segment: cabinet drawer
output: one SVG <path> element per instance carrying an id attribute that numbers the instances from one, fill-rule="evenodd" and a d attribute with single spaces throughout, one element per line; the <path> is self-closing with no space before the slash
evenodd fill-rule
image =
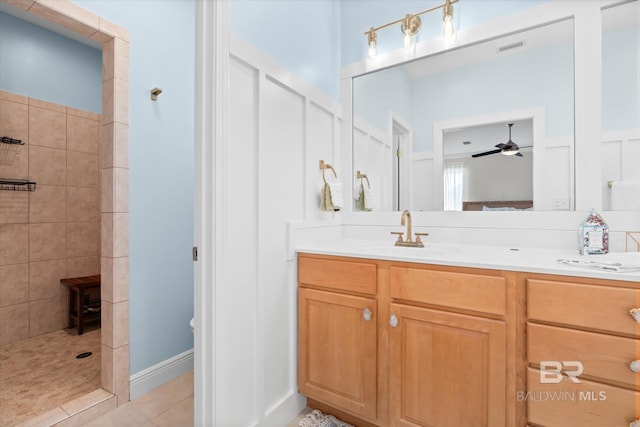
<path id="1" fill-rule="evenodd" d="M 556 384 L 543 384 L 540 380 L 540 370 L 528 368 L 528 392 L 525 396 L 518 394 L 518 400 L 526 400 L 528 411 L 528 421 L 533 424 L 548 427 L 582 426 L 586 427 L 627 426 L 640 416 L 640 405 L 635 404 L 640 401 L 640 393 L 620 388 L 581 379 L 579 385 L 569 381 L 562 381 Z"/>
<path id="2" fill-rule="evenodd" d="M 390 294 L 392 298 L 431 304 L 499 315 L 504 315 L 506 311 L 506 279 L 502 277 L 450 272 L 436 271 L 413 268 L 399 267 L 390 267 L 390 274 L 391 283 Z"/>
<path id="3" fill-rule="evenodd" d="M 584 368 L 583 375 L 617 382 L 629 388 L 635 388 L 640 375 L 632 371 L 629 366 L 632 361 L 640 357 L 636 350 L 640 348 L 640 340 L 620 337 L 543 325 L 528 324 L 528 359 L 530 363 L 539 365 L 540 361 L 580 361 Z"/>
<path id="4" fill-rule="evenodd" d="M 312 285 L 330 289 L 356 292 L 365 294 L 376 295 L 377 268 L 375 263 L 371 263 L 346 261 L 299 256 L 298 261 L 298 279 L 300 284 Z"/>
<path id="5" fill-rule="evenodd" d="M 629 313 L 630 309 L 634 308 L 640 300 L 640 294 L 638 290 L 632 289 L 532 279 L 527 279 L 528 316 L 529 320 L 536 320 L 563 324 L 635 336 L 640 333 L 640 326 Z"/>

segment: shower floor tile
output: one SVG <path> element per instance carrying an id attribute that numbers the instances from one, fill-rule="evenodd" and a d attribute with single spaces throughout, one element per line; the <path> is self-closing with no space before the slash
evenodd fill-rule
<path id="1" fill-rule="evenodd" d="M 0 346 L 0 427 L 13 426 L 40 414 L 54 409 L 69 401 L 101 388 L 101 347 L 100 328 L 86 330 L 83 335 L 78 336 L 75 329 L 70 330 L 64 329 Z M 76 355 L 85 352 L 93 352 L 90 357 L 76 359 Z"/>

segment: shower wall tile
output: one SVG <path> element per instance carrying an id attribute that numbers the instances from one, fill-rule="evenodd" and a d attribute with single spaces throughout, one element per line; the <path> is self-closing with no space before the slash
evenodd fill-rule
<path id="1" fill-rule="evenodd" d="M 3 144 L 0 148 L 0 168 L 2 171 L 1 176 L 8 178 L 18 178 L 23 179 L 28 177 L 28 141 L 29 137 L 28 132 L 28 106 L 24 104 L 5 100 L 0 100 L 0 136 L 7 136 L 12 138 L 21 140 L 25 145 L 11 145 Z"/>
<path id="2" fill-rule="evenodd" d="M 5 266 L 0 267 L 0 307 L 5 307 L 28 302 L 29 294 L 29 264 L 24 263 Z"/>
<path id="3" fill-rule="evenodd" d="M 114 303 L 128 300 L 129 261 L 129 257 L 110 258 L 112 257 L 102 257 L 102 261 L 101 270 L 102 274 L 101 287 L 103 300 Z"/>
<path id="4" fill-rule="evenodd" d="M 38 184 L 37 191 L 40 185 L 67 185 L 67 180 L 66 174 L 67 170 L 67 152 L 63 149 L 57 149 L 33 145 L 29 146 L 29 178 Z"/>
<path id="5" fill-rule="evenodd" d="M 100 116 L 99 114 L 83 110 L 82 110 L 67 106 L 66 109 L 67 115 L 85 119 L 87 119 L 95 121 L 99 121 L 100 120 Z"/>
<path id="6" fill-rule="evenodd" d="M 55 112 L 61 113 L 66 115 L 67 108 L 65 106 L 38 99 L 34 98 L 28 98 L 30 107 L 32 107 L 49 110 Z"/>
<path id="7" fill-rule="evenodd" d="M 0 308 L 0 345 L 8 344 L 8 343 L 28 338 L 29 334 L 29 304 L 27 303 Z"/>
<path id="8" fill-rule="evenodd" d="M 67 224 L 67 257 L 71 258 L 91 256 L 100 256 L 100 224 L 99 220 L 94 222 L 71 222 Z"/>
<path id="9" fill-rule="evenodd" d="M 61 149 L 66 149 L 66 113 L 57 111 L 31 106 L 29 108 L 29 138 L 30 144 L 35 145 Z"/>
<path id="10" fill-rule="evenodd" d="M 0 224 L 0 266 L 5 265 L 25 263 L 29 261 L 29 226 L 26 224 Z"/>
<path id="11" fill-rule="evenodd" d="M 67 219 L 69 222 L 100 221 L 99 210 L 99 188 L 81 187 L 75 187 L 67 186 Z"/>
<path id="12" fill-rule="evenodd" d="M 0 100 L 9 101 L 10 101 L 23 104 L 28 105 L 28 97 L 21 95 L 13 93 L 0 90 Z"/>
<path id="13" fill-rule="evenodd" d="M 62 308 L 60 304 L 60 298 L 58 294 L 55 297 L 43 300 L 33 301 L 29 303 L 29 322 L 30 336 L 35 336 L 61 329 L 65 326 L 62 322 Z"/>
<path id="14" fill-rule="evenodd" d="M 45 299 L 51 299 L 60 295 L 62 286 L 59 280 L 66 277 L 66 259 L 61 260 L 38 262 L 34 262 L 30 263 L 29 287 L 29 301 L 33 301 Z"/>
<path id="15" fill-rule="evenodd" d="M 129 340 L 128 320 L 129 318 L 129 302 L 125 301 L 117 303 L 113 303 L 102 301 L 101 320 L 102 335 L 101 333 L 102 344 L 106 345 L 112 348 L 117 348 L 128 344 Z"/>
<path id="16" fill-rule="evenodd" d="M 27 224 L 29 217 L 29 192 L 0 191 L 0 224 Z"/>
<path id="17" fill-rule="evenodd" d="M 66 223 L 44 223 L 40 224 L 30 224 L 29 229 L 29 258 L 31 262 L 63 259 L 66 258 Z"/>
<path id="18" fill-rule="evenodd" d="M 29 219 L 31 224 L 37 223 L 66 222 L 67 218 L 67 205 L 66 200 L 67 186 L 42 185 L 38 185 L 36 191 L 30 193 L 30 210 Z"/>
<path id="19" fill-rule="evenodd" d="M 128 135 L 129 127 L 125 124 L 114 122 L 102 125 L 102 138 L 104 150 L 102 157 L 102 168 L 120 167 L 124 168 L 128 168 Z"/>
<path id="20" fill-rule="evenodd" d="M 67 182 L 69 186 L 86 187 L 98 187 L 99 167 L 98 153 L 86 153 L 75 151 L 67 151 Z"/>
<path id="21" fill-rule="evenodd" d="M 89 257 L 67 258 L 67 277 L 81 277 L 100 274 L 100 256 L 89 256 Z"/>
<path id="22" fill-rule="evenodd" d="M 29 136 L 28 132 L 29 128 L 28 115 L 28 105 L 24 102 L 17 102 L 17 100 L 10 100 L 0 99 L 0 136 L 8 136 L 15 139 L 19 139 L 26 144 Z"/>
<path id="23" fill-rule="evenodd" d="M 91 114 L 87 112 L 84 116 L 67 114 L 67 147 L 69 150 L 97 154 L 99 150 L 99 129 L 97 117 L 87 117 Z"/>

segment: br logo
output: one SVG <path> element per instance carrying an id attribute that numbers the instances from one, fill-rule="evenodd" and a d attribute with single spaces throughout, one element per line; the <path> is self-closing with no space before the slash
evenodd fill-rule
<path id="1" fill-rule="evenodd" d="M 547 384 L 556 384 L 568 379 L 579 385 L 580 381 L 578 378 L 584 371 L 584 367 L 582 363 L 578 361 L 540 361 L 540 383 Z M 563 369 L 566 376 L 565 379 L 563 375 Z"/>

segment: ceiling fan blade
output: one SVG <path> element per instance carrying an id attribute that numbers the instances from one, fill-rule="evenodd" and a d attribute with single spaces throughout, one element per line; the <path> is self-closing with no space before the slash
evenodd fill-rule
<path id="1" fill-rule="evenodd" d="M 519 152 L 514 155 L 516 156 L 523 157 L 523 155 Z"/>
<path id="2" fill-rule="evenodd" d="M 508 144 L 500 143 L 496 145 L 495 146 L 495 147 L 501 149 L 507 145 Z"/>
<path id="3" fill-rule="evenodd" d="M 502 151 L 499 149 L 495 150 L 480 153 L 474 154 L 471 157 L 475 158 L 478 157 L 494 154 L 500 153 Z"/>

